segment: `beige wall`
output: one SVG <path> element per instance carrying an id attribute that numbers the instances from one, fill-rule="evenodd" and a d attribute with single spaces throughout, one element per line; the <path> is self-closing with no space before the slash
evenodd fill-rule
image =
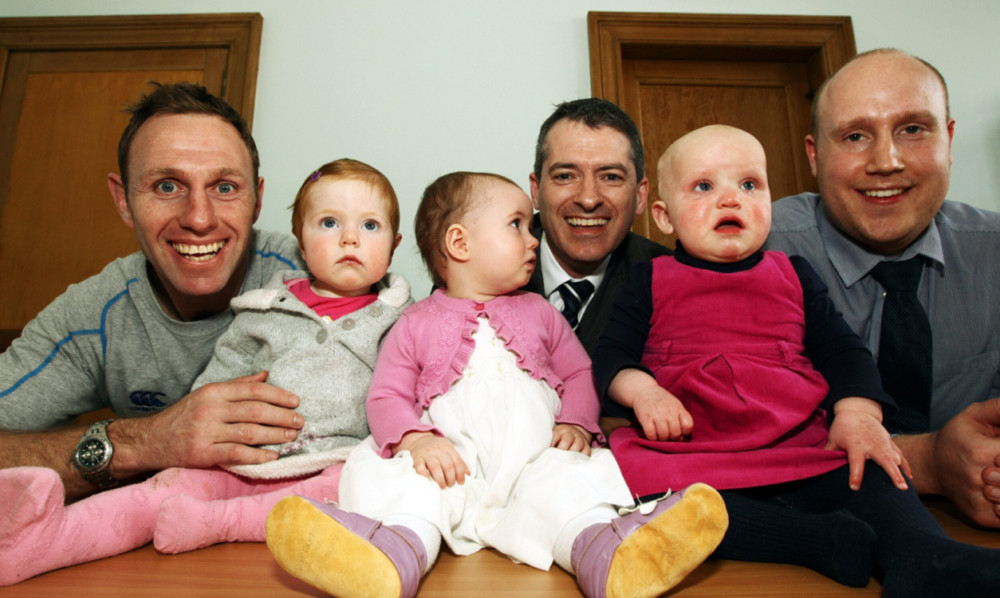
<path id="1" fill-rule="evenodd" d="M 440 174 L 458 169 L 500 172 L 527 187 L 537 129 L 556 102 L 590 95 L 586 16 L 588 10 L 838 15 L 851 15 L 859 52 L 879 46 L 897 46 L 935 63 L 949 81 L 953 116 L 957 119 L 951 198 L 1000 211 L 1000 78 L 996 77 L 1000 43 L 993 28 L 1000 22 L 1000 2 L 989 0 L 887 0 L 504 0 L 500 2 L 480 0 L 172 0 L 0 0 L 0 16 L 48 16 L 206 12 L 259 12 L 265 17 L 254 127 L 266 180 L 265 206 L 259 224 L 263 229 L 290 230 L 288 206 L 303 178 L 319 164 L 346 155 L 370 162 L 390 176 L 403 204 L 403 243 L 392 268 L 410 278 L 418 298 L 430 289 L 412 239 L 411 219 L 423 187 Z"/>

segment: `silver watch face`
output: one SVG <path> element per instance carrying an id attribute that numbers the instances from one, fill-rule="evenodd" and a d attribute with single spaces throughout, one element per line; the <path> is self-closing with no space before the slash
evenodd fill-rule
<path id="1" fill-rule="evenodd" d="M 88 439 L 79 446 L 76 453 L 76 459 L 80 466 L 86 469 L 94 469 L 99 467 L 104 463 L 107 458 L 107 448 L 104 442 L 99 439 Z"/>

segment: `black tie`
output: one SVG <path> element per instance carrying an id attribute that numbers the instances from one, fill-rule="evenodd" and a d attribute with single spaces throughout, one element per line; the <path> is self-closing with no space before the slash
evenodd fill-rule
<path id="1" fill-rule="evenodd" d="M 594 286 L 589 280 L 580 280 L 578 281 L 570 280 L 556 287 L 562 298 L 564 306 L 562 312 L 573 329 L 575 330 L 579 324 L 578 319 L 581 306 L 591 295 L 594 291 Z"/>
<path id="2" fill-rule="evenodd" d="M 920 256 L 904 261 L 879 263 L 872 271 L 872 275 L 885 289 L 878 360 L 878 366 L 884 388 L 897 402 L 897 412 L 885 423 L 891 432 L 924 432 L 929 430 L 929 411 L 932 377 L 932 340 L 930 324 L 916 294 L 923 268 L 923 260 Z"/>

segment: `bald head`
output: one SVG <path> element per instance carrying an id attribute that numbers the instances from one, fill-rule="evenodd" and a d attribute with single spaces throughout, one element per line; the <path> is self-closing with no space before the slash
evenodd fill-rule
<path id="1" fill-rule="evenodd" d="M 885 255 L 898 255 L 925 231 L 945 199 L 950 181 L 951 152 L 954 124 L 948 113 L 947 92 L 939 73 L 925 62 L 898 50 L 878 50 L 861 55 L 844 66 L 821 89 L 815 104 L 814 131 L 804 139 L 810 167 L 817 180 L 825 215 L 843 234 L 872 251 Z"/>
<path id="2" fill-rule="evenodd" d="M 677 139 L 664 151 L 657 163 L 658 192 L 660 199 L 665 200 L 672 195 L 675 188 L 695 171 L 719 162 L 725 150 L 734 148 L 739 150 L 738 154 L 743 161 L 759 164 L 762 170 L 766 172 L 766 157 L 763 147 L 754 136 L 740 129 L 726 125 L 709 125 L 690 132 Z"/>
<path id="3" fill-rule="evenodd" d="M 652 204 L 652 216 L 658 227 L 665 234 L 676 233 L 678 241 L 687 253 L 699 259 L 722 263 L 740 261 L 758 251 L 766 239 L 770 225 L 770 194 L 767 181 L 765 152 L 757 139 L 745 131 L 724 125 L 712 125 L 695 130 L 681 137 L 666 150 L 658 162 L 659 200 Z"/>
<path id="4" fill-rule="evenodd" d="M 841 84 L 845 84 L 843 80 L 847 79 L 847 85 L 857 73 L 887 67 L 892 68 L 892 65 L 904 65 L 916 71 L 926 70 L 939 84 L 943 98 L 946 120 L 950 120 L 950 109 L 947 85 L 940 71 L 927 61 L 898 49 L 890 48 L 879 48 L 864 52 L 853 57 L 825 81 L 818 89 L 813 99 L 811 108 L 812 134 L 815 136 L 820 127 L 819 121 L 822 116 L 821 110 L 826 99 L 828 88 L 839 79 Z"/>

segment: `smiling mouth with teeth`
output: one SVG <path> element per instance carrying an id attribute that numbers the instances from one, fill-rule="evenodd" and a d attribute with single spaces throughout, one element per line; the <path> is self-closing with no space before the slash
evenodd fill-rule
<path id="1" fill-rule="evenodd" d="M 863 191 L 863 194 L 869 197 L 878 198 L 886 198 L 895 196 L 903 193 L 906 189 L 890 189 L 886 190 L 867 190 Z"/>
<path id="2" fill-rule="evenodd" d="M 569 218 L 565 221 L 571 226 L 576 227 L 597 227 L 606 225 L 610 220 L 607 218 Z"/>
<path id="3" fill-rule="evenodd" d="M 210 260 L 218 254 L 226 243 L 226 241 L 219 241 L 214 243 L 199 245 L 172 243 L 172 247 L 183 257 L 189 260 L 198 262 Z"/>

